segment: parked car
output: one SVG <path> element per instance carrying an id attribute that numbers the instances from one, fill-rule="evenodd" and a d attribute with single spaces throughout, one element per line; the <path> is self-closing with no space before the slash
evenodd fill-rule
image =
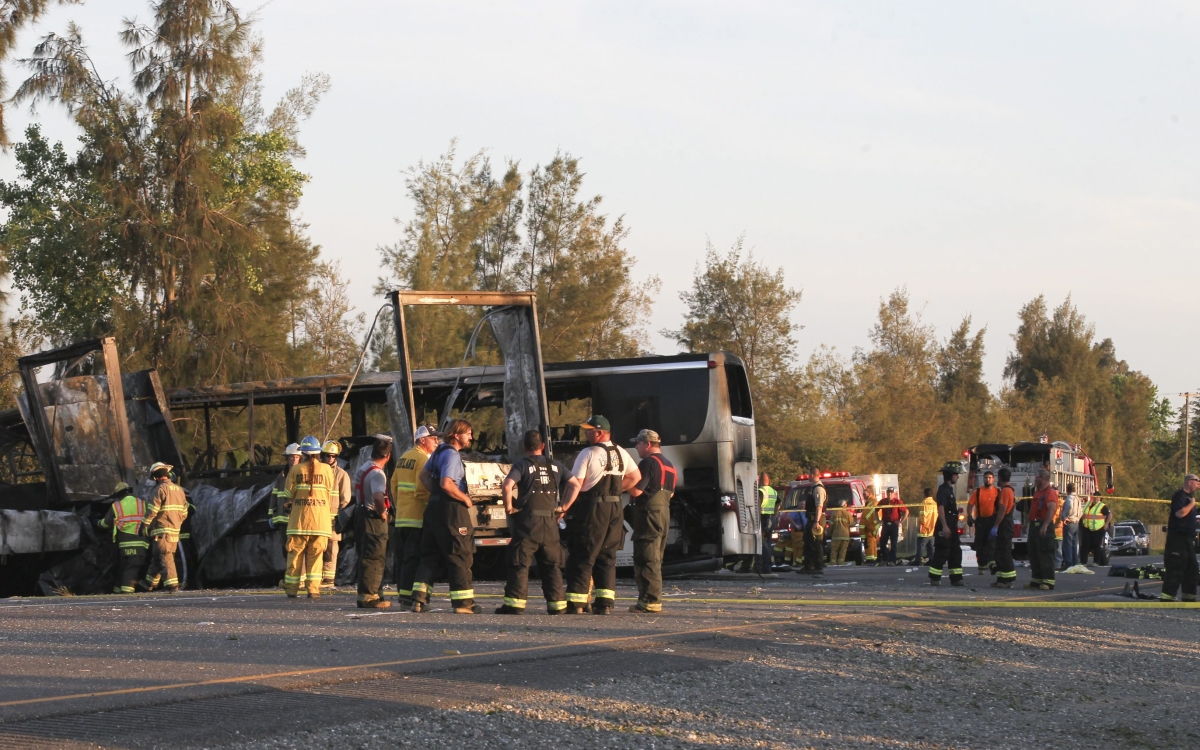
<path id="1" fill-rule="evenodd" d="M 1141 521 L 1126 521 L 1115 524 L 1108 546 L 1110 554 L 1119 555 L 1148 555 L 1150 548 L 1149 531 Z"/>

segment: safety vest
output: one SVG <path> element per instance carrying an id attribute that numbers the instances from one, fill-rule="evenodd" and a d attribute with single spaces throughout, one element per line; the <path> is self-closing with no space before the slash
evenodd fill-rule
<path id="1" fill-rule="evenodd" d="M 1098 500 L 1091 500 L 1085 505 L 1083 515 L 1081 521 L 1085 529 L 1092 531 L 1097 531 L 1103 528 L 1106 524 L 1106 519 L 1103 512 L 1106 506 L 1102 501 Z"/>
<path id="2" fill-rule="evenodd" d="M 392 477 L 391 494 L 396 506 L 396 515 L 394 525 L 401 528 L 422 528 L 424 512 L 430 496 L 428 489 L 420 482 L 419 477 L 431 456 L 415 445 L 398 459 Z"/>
<path id="3" fill-rule="evenodd" d="M 778 496 L 776 490 L 770 486 L 759 487 L 759 492 L 761 496 L 761 515 L 774 515 Z"/>
<path id="4" fill-rule="evenodd" d="M 114 517 L 113 537 L 115 541 L 118 531 L 131 534 L 137 534 L 137 526 L 143 519 L 145 515 L 145 506 L 142 500 L 132 495 L 128 495 L 115 501 L 112 506 Z"/>

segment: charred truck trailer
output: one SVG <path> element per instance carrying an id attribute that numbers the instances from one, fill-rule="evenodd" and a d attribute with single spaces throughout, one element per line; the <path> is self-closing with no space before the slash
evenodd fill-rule
<path id="1" fill-rule="evenodd" d="M 179 560 L 194 585 L 274 584 L 283 570 L 281 530 L 270 528 L 267 518 L 271 484 L 283 469 L 282 447 L 310 433 L 342 441 L 344 468 L 353 473 L 378 432 L 394 436 L 398 454 L 409 447 L 415 426 L 463 416 L 475 423 L 475 441 L 467 451 L 469 492 L 477 500 L 476 537 L 480 567 L 497 568 L 509 537 L 499 486 L 528 428 L 541 428 L 555 457 L 569 464 L 584 445 L 578 425 L 593 413 L 605 414 L 613 424 L 614 440 L 626 445 L 641 428 L 655 429 L 663 439 L 663 451 L 680 470 L 665 559 L 676 571 L 752 560 L 761 545 L 753 407 L 743 364 L 724 352 L 616 360 L 541 364 L 534 296 L 526 294 L 399 292 L 391 296 L 401 364 L 400 371 L 303 377 L 227 385 L 184 387 L 163 391 L 153 371 L 121 376 L 122 394 L 110 393 L 108 361 L 117 368 L 113 342 L 92 342 L 27 358 L 31 367 L 57 363 L 66 377 L 82 355 L 96 372 L 104 352 L 104 374 L 67 377 L 40 384 L 40 406 L 28 414 L 0 412 L 0 466 L 8 470 L 0 489 L 0 564 L 8 567 L 11 593 L 105 592 L 113 574 L 104 538 L 91 524 L 106 511 L 116 481 L 129 481 L 142 496 L 152 488 L 144 479 L 149 464 L 158 459 L 175 465 L 193 506 L 190 538 Z M 486 307 L 475 333 L 489 322 L 501 363 L 466 366 L 432 370 L 409 370 L 405 307 L 473 304 Z M 339 577 L 345 581 L 354 566 L 352 547 L 344 544 Z M 632 543 L 628 539 L 618 563 L 631 565 Z"/>

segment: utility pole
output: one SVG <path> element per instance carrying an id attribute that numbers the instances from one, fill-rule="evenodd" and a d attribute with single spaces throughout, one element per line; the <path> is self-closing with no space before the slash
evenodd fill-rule
<path id="1" fill-rule="evenodd" d="M 1197 394 L 1189 392 L 1180 394 L 1185 400 L 1183 422 L 1185 449 L 1185 476 L 1190 472 L 1190 398 Z"/>

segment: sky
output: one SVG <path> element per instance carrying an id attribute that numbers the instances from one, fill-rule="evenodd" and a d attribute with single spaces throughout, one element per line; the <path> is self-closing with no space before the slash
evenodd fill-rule
<path id="1" fill-rule="evenodd" d="M 709 242 L 724 250 L 741 235 L 758 260 L 784 270 L 788 284 L 804 292 L 794 315 L 800 361 L 824 344 L 847 356 L 867 344 L 880 301 L 900 286 L 943 340 L 966 314 L 987 330 L 985 378 L 997 388 L 1022 305 L 1042 293 L 1053 307 L 1069 297 L 1130 366 L 1148 374 L 1168 397 L 1200 386 L 1200 353 L 1185 344 L 1195 321 L 1195 245 L 1200 223 L 1200 106 L 1195 85 L 1200 44 L 1200 5 L 1180 2 L 779 2 L 524 2 L 520 3 L 278 0 L 254 8 L 265 43 L 265 100 L 274 102 L 306 72 L 327 72 L 333 86 L 300 136 L 308 154 L 299 167 L 311 177 L 299 210 L 324 258 L 339 260 L 362 310 L 374 313 L 379 246 L 394 242 L 413 209 L 405 197 L 404 170 L 445 153 L 454 138 L 462 157 L 485 148 L 495 164 L 517 158 L 525 171 L 563 151 L 582 158 L 585 192 L 602 195 L 605 214 L 625 217 L 637 275 L 658 275 L 664 283 L 647 329 L 677 328 L 684 309 L 680 300 Z M 129 69 L 115 36 L 124 17 L 150 18 L 146 0 L 92 0 L 55 11 L 20 40 L 27 51 L 38 36 L 77 20 L 105 78 L 121 78 Z M 70 146 L 76 133 L 63 112 L 46 106 L 5 113 L 14 139 L 33 120 Z M 0 178 L 15 176 L 13 157 L 0 154 Z M 655 334 L 653 350 L 671 354 L 677 347 Z M 11 61 L 5 73 L 14 85 L 24 72 Z"/>

